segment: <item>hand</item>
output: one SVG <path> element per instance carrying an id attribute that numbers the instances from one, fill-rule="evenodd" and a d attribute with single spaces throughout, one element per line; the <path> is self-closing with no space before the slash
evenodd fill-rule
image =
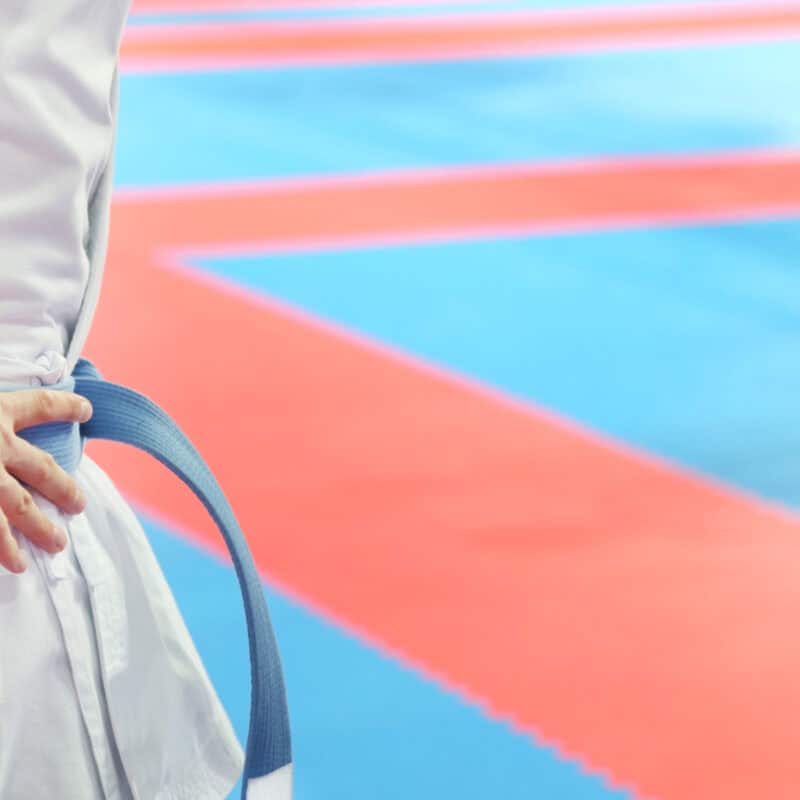
<path id="1" fill-rule="evenodd" d="M 62 551 L 66 544 L 66 534 L 47 518 L 34 501 L 29 489 L 37 491 L 66 513 L 75 514 L 84 510 L 86 501 L 78 485 L 68 473 L 58 466 L 53 457 L 17 436 L 17 432 L 26 428 L 50 422 L 85 422 L 92 416 L 92 409 L 88 401 L 75 394 L 53 390 L 36 389 L 5 392 L 0 392 L 0 564 L 15 573 L 22 573 L 28 564 L 11 531 L 11 525 L 36 545 L 51 553 Z"/>

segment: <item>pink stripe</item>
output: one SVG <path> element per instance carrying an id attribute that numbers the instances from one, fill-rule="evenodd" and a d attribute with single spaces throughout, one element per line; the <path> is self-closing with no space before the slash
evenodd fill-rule
<path id="1" fill-rule="evenodd" d="M 324 32 L 349 31 L 360 28 L 372 29 L 376 27 L 415 31 L 421 29 L 426 30 L 480 29 L 491 23 L 529 25 L 533 26 L 549 23 L 583 23 L 595 21 L 599 23 L 620 20 L 672 21 L 677 17 L 701 20 L 719 20 L 721 27 L 736 20 L 738 14 L 745 15 L 754 13 L 783 12 L 791 8 L 800 8 L 800 0 L 788 0 L 783 4 L 741 3 L 723 6 L 658 6 L 647 9 L 613 8 L 600 12 L 595 9 L 577 9 L 534 11 L 517 11 L 489 14 L 460 14 L 441 17 L 410 16 L 391 19 L 366 17 L 319 20 L 255 20 L 240 22 L 217 22 L 177 23 L 131 27 L 124 34 L 129 41 L 190 40 L 214 39 L 219 36 L 247 39 L 262 32 L 289 38 L 312 29 Z M 563 35 L 568 36 L 570 31 L 564 30 Z"/>
<path id="2" fill-rule="evenodd" d="M 705 212 L 688 212 L 679 214 L 633 215 L 566 220 L 553 223 L 535 223 L 522 225 L 471 227 L 387 235 L 376 234 L 354 237 L 305 238 L 277 243 L 269 240 L 256 240 L 218 247 L 198 246 L 160 251 L 165 258 L 189 259 L 198 258 L 223 258 L 327 252 L 331 251 L 440 244 L 498 239 L 555 236 L 681 226 L 719 225 L 745 222 L 800 218 L 800 203 L 787 206 L 772 207 L 754 206 L 713 214 Z"/>
<path id="3" fill-rule="evenodd" d="M 221 56 L 197 58 L 150 58 L 122 57 L 121 62 L 123 71 L 128 74 L 154 74 L 192 72 L 207 72 L 269 68 L 348 66 L 400 63 L 434 63 L 484 59 L 529 58 L 548 56 L 611 52 L 626 50 L 673 49 L 689 46 L 734 46 L 738 44 L 792 41 L 800 37 L 800 25 L 796 27 L 769 27 L 757 32 L 738 32 L 734 34 L 721 30 L 718 34 L 682 32 L 671 37 L 661 35 L 609 38 L 598 41 L 565 42 L 542 45 L 487 46 L 466 48 L 455 46 L 425 53 L 397 50 L 385 54 L 354 52 L 340 52 L 335 55 L 312 55 L 305 53 L 289 56 L 271 56 L 265 53 L 231 57 Z"/>
<path id="4" fill-rule="evenodd" d="M 503 19 L 516 16 L 530 20 L 542 21 L 605 20 L 620 18 L 651 19 L 670 19 L 677 15 L 708 19 L 756 10 L 764 12 L 785 10 L 800 7 L 800 0 L 754 2 L 750 0 L 740 2 L 706 3 L 677 2 L 666 5 L 648 5 L 637 7 L 614 5 L 586 8 L 548 8 L 503 12 Z M 205 2 L 196 0 L 192 3 L 137 3 L 132 12 L 132 16 L 139 14 L 169 14 L 224 13 L 240 11 L 271 12 L 314 10 L 344 11 L 351 9 L 429 7 L 433 8 L 453 6 L 489 6 L 488 0 L 337 0 L 330 2 L 323 0 L 280 0 L 273 4 L 258 0 L 209 0 Z M 207 22 L 192 24 L 192 28 L 214 28 L 243 25 L 248 23 L 220 23 Z M 475 20 L 475 11 L 470 14 L 447 15 L 447 22 Z M 307 22 L 275 21 L 277 25 L 311 24 L 316 25 L 322 24 L 318 18 Z M 327 24 L 352 25 L 356 20 L 329 20 Z M 413 16 L 392 20 L 392 25 L 415 19 Z M 416 21 L 431 22 L 431 17 L 418 17 Z M 163 26 L 169 29 L 178 28 L 176 24 Z M 252 25 L 269 24 L 255 20 Z"/>
<path id="5" fill-rule="evenodd" d="M 352 174 L 347 173 L 207 183 L 179 184 L 148 187 L 122 187 L 114 191 L 114 203 L 172 200 L 195 197 L 257 195 L 327 189 L 368 187 L 377 185 L 398 186 L 479 178 L 549 174 L 601 172 L 605 171 L 624 172 L 712 165 L 722 167 L 746 164 L 777 164 L 800 158 L 800 148 L 774 148 L 721 152 L 710 151 L 682 154 L 629 156 L 598 158 L 575 158 L 525 162 L 394 169 Z"/>

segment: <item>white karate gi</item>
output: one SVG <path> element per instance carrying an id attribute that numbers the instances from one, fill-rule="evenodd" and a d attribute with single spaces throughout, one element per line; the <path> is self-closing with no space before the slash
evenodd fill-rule
<path id="1" fill-rule="evenodd" d="M 53 557 L 22 541 L 31 565 L 26 573 L 17 577 L 0 568 L 0 799 L 9 800 L 85 800 L 123 798 L 142 800 L 214 800 L 226 797 L 243 767 L 240 747 L 202 665 L 139 523 L 104 473 L 85 455 L 76 475 L 89 501 L 86 513 L 67 519 L 40 497 L 36 502 L 68 530 L 69 546 Z M 106 246 L 115 117 L 117 52 L 129 0 L 1 0 L 0 5 L 0 385 L 50 386 L 71 372 L 84 344 L 98 294 Z"/>

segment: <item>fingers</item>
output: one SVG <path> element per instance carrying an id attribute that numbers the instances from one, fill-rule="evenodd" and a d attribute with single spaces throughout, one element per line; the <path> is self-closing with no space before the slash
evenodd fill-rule
<path id="1" fill-rule="evenodd" d="M 15 435 L 19 430 L 51 422 L 85 422 L 92 416 L 91 404 L 77 394 L 45 389 L 33 389 L 0 394 L 0 563 L 12 572 L 21 573 L 26 569 L 25 557 L 12 533 L 12 527 L 42 549 L 54 553 L 64 549 L 67 536 L 37 506 L 26 485 L 37 491 L 65 512 L 70 514 L 81 513 L 86 503 L 79 488 L 72 478 L 58 466 L 52 456 L 32 446 Z"/>
<path id="2" fill-rule="evenodd" d="M 38 507 L 29 492 L 9 472 L 3 472 L 0 476 L 0 508 L 4 512 L 8 522 L 32 542 L 47 551 L 53 553 L 62 550 L 66 544 L 66 536 Z"/>
<path id="3" fill-rule="evenodd" d="M 74 393 L 41 389 L 12 391 L 2 397 L 2 406 L 4 413 L 11 421 L 14 431 L 50 422 L 86 422 L 92 415 L 91 404 L 84 398 Z"/>
<path id="4" fill-rule="evenodd" d="M 13 572 L 18 574 L 24 572 L 27 567 L 27 561 L 24 554 L 20 549 L 18 544 L 12 534 L 8 521 L 0 510 L 0 565 Z"/>
<path id="5" fill-rule="evenodd" d="M 67 514 L 78 514 L 84 510 L 86 503 L 83 493 L 73 478 L 57 464 L 52 455 L 18 438 L 14 443 L 10 453 L 6 456 L 5 467 L 13 476 L 45 497 Z"/>

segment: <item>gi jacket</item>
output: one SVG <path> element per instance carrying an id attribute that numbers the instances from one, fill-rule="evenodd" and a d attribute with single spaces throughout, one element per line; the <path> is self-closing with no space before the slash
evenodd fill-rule
<path id="1" fill-rule="evenodd" d="M 40 496 L 35 501 L 69 533 L 66 551 L 52 556 L 21 540 L 31 563 L 26 573 L 17 577 L 0 568 L 0 797 L 4 800 L 131 798 L 142 800 L 214 800 L 227 796 L 242 769 L 241 749 L 203 667 L 140 524 L 104 472 L 85 455 L 75 476 L 87 495 L 87 512 L 67 519 Z M 107 242 L 116 108 L 117 53 L 128 0 L 4 0 L 0 5 L 0 385 L 53 385 L 69 374 L 80 356 L 98 298 Z"/>

